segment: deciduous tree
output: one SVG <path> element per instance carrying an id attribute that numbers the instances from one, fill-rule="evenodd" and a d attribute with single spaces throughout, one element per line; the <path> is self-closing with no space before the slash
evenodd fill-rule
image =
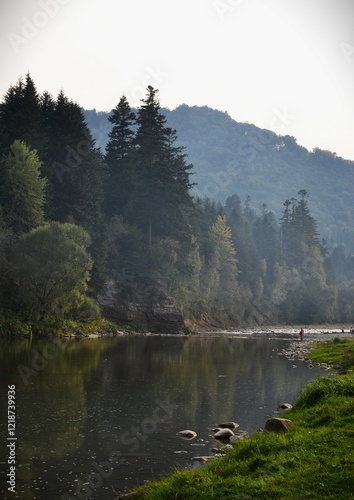
<path id="1" fill-rule="evenodd" d="M 41 176 L 41 163 L 35 150 L 31 150 L 23 141 L 17 140 L 11 145 L 9 154 L 0 162 L 0 176 L 1 180 L 0 187 L 0 202 L 3 208 L 3 214 L 8 226 L 18 233 L 26 232 L 44 222 L 45 189 L 47 184 L 47 180 Z"/>
<path id="2" fill-rule="evenodd" d="M 42 320 L 48 315 L 63 316 L 65 312 L 79 306 L 83 301 L 90 277 L 90 271 L 92 267 L 92 260 L 86 249 L 90 243 L 90 238 L 87 232 L 80 227 L 73 224 L 53 222 L 37 228 L 21 236 L 14 248 L 11 257 L 12 277 L 17 289 L 18 302 L 17 306 L 21 315 L 26 319 L 35 320 Z"/>

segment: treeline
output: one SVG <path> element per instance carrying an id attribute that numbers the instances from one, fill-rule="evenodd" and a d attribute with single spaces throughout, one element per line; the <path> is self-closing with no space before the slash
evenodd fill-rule
<path id="1" fill-rule="evenodd" d="M 193 185 L 192 165 L 188 163 L 185 148 L 176 145 L 176 131 L 166 126 L 165 117 L 161 114 L 157 90 L 149 86 L 139 109 L 133 111 L 124 95 L 109 117 L 112 127 L 104 154 L 97 150 L 80 107 L 61 92 L 56 99 L 46 92 L 39 96 L 29 74 L 10 87 L 0 106 L 0 315 L 4 324 L 11 320 L 40 324 L 49 320 L 62 321 L 68 319 L 91 321 L 101 318 L 97 299 L 108 281 L 113 280 L 123 302 L 128 296 L 132 301 L 137 291 L 154 289 L 180 306 L 185 317 L 194 320 L 216 320 L 221 324 L 243 324 L 354 322 L 354 260 L 339 246 L 329 251 L 317 232 L 317 223 L 311 215 L 306 190 L 299 191 L 297 199 L 285 200 L 282 218 L 279 222 L 265 204 L 258 213 L 251 209 L 249 198 L 242 203 L 236 194 L 229 197 L 224 207 L 208 199 L 194 199 L 190 191 Z"/>

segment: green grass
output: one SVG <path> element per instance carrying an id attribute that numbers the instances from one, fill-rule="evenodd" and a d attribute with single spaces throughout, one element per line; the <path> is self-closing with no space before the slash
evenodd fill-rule
<path id="1" fill-rule="evenodd" d="M 330 377 L 321 377 L 307 386 L 302 392 L 292 411 L 286 413 L 286 417 L 292 420 L 295 425 L 293 429 L 283 434 L 276 434 L 257 432 L 250 439 L 240 442 L 222 458 L 215 460 L 206 467 L 192 470 L 178 470 L 172 475 L 157 482 L 150 482 L 130 493 L 129 499 L 163 500 L 167 499 L 188 500 L 228 499 L 249 500 L 257 499 L 326 500 L 347 500 L 354 497 L 354 373 Z M 330 351 L 332 362 L 341 364 L 352 350 L 352 344 L 333 341 L 315 348 L 320 362 Z M 338 352 L 340 348 L 341 355 L 334 359 Z"/>
<path id="2" fill-rule="evenodd" d="M 338 364 L 345 370 L 354 369 L 354 339 L 350 338 L 340 338 L 336 337 L 331 341 L 315 342 L 313 351 L 312 351 L 309 356 L 313 362 L 318 362 Z"/>

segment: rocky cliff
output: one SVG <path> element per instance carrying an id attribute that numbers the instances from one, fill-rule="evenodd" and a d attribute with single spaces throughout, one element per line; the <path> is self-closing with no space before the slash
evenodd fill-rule
<path id="1" fill-rule="evenodd" d="M 106 284 L 105 288 L 99 297 L 99 302 L 104 316 L 115 322 L 128 324 L 145 331 L 156 333 L 164 333 L 173 334 L 188 333 L 180 307 L 166 294 L 151 284 L 136 284 L 128 289 L 123 290 L 114 279 L 110 279 Z"/>

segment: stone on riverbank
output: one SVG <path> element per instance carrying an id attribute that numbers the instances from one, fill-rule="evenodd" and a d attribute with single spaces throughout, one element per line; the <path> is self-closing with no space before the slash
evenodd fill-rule
<path id="1" fill-rule="evenodd" d="M 288 419 L 274 417 L 269 419 L 268 419 L 265 425 L 265 429 L 264 430 L 268 432 L 276 432 L 278 433 L 287 431 L 293 427 L 294 425 L 292 421 Z"/>

